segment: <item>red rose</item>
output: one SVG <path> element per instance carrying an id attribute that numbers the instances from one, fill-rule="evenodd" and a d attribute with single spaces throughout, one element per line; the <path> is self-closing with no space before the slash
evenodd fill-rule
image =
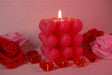
<path id="1" fill-rule="evenodd" d="M 105 34 L 104 33 L 103 31 L 99 31 L 94 28 L 94 29 L 89 30 L 88 32 L 83 35 L 85 40 L 89 42 L 91 42 L 95 40 L 97 36 L 101 36 Z"/>
<path id="2" fill-rule="evenodd" d="M 19 45 L 12 41 L 10 41 L 4 38 L 0 38 L 0 63 L 7 67 L 8 68 L 12 68 L 10 69 L 15 68 L 19 66 L 23 63 L 24 63 L 25 59 L 25 57 L 19 46 Z"/>
<path id="3" fill-rule="evenodd" d="M 86 46 L 90 47 L 90 45 L 88 41 L 84 40 L 83 43 L 84 46 Z"/>
<path id="4" fill-rule="evenodd" d="M 86 56 L 92 53 L 92 49 L 89 47 L 85 47 L 83 48 L 84 52 L 83 52 L 85 56 Z"/>
<path id="5" fill-rule="evenodd" d="M 102 31 L 98 31 L 97 37 L 98 36 L 103 36 L 104 34 L 104 32 Z"/>
<path id="6" fill-rule="evenodd" d="M 83 36 L 86 41 L 91 42 L 95 40 L 97 35 L 97 33 L 93 31 L 90 31 L 85 34 Z"/>
<path id="7" fill-rule="evenodd" d="M 88 31 L 89 32 L 96 32 L 97 34 L 98 30 L 94 28 Z"/>

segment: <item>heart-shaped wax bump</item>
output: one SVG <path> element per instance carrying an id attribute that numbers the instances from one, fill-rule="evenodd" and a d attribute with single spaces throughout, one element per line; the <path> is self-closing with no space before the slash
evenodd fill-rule
<path id="1" fill-rule="evenodd" d="M 62 52 L 62 56 L 64 59 L 68 59 L 72 56 L 73 52 L 73 51 L 70 47 L 66 47 Z"/>
<path id="2" fill-rule="evenodd" d="M 58 49 L 54 48 L 52 49 L 51 49 L 49 53 L 47 55 L 48 60 L 55 61 L 55 59 L 59 58 L 60 57 L 60 53 Z"/>
<path id="3" fill-rule="evenodd" d="M 69 31 L 70 25 L 69 27 L 69 22 L 67 21 L 63 21 L 59 23 L 58 24 L 58 32 L 61 33 L 67 33 L 65 32 Z"/>
<path id="4" fill-rule="evenodd" d="M 51 34 L 52 35 L 46 36 L 46 40 L 45 45 L 50 48 L 52 48 L 56 46 L 58 42 L 58 40 L 55 36 Z"/>
<path id="5" fill-rule="evenodd" d="M 41 47 L 41 51 L 48 60 L 55 61 L 55 59 L 59 58 L 60 54 L 59 50 L 55 48 L 51 49 L 50 49 L 47 47 L 43 45 Z"/>
<path id="6" fill-rule="evenodd" d="M 66 34 L 62 35 L 62 36 L 59 41 L 59 45 L 62 47 L 64 47 L 68 46 L 71 42 L 71 38 L 69 34 Z"/>
<path id="7" fill-rule="evenodd" d="M 40 30 L 46 34 L 50 34 L 54 32 L 56 28 L 56 23 L 54 21 L 47 19 L 45 20 L 44 18 L 42 21 L 41 19 L 39 26 Z"/>
<path id="8" fill-rule="evenodd" d="M 46 37 L 44 33 L 40 32 L 39 34 L 39 38 L 44 44 L 45 40 L 45 36 Z"/>
<path id="9" fill-rule="evenodd" d="M 46 34 L 50 34 L 54 32 L 56 28 L 56 24 L 53 20 L 49 20 L 46 26 Z"/>
<path id="10" fill-rule="evenodd" d="M 40 47 L 41 51 L 46 58 L 49 54 L 50 50 L 50 49 L 44 45 L 43 45 Z"/>
<path id="11" fill-rule="evenodd" d="M 49 19 L 42 19 L 39 24 L 39 27 L 42 32 L 46 32 L 46 28 L 48 20 Z"/>
<path id="12" fill-rule="evenodd" d="M 83 27 L 83 26 L 82 22 L 78 19 L 75 19 L 73 24 L 71 28 L 73 29 L 71 29 L 73 34 L 74 32 L 75 34 L 81 31 Z"/>
<path id="13" fill-rule="evenodd" d="M 73 36 L 73 42 L 72 40 L 73 45 L 77 47 L 81 45 L 83 41 L 83 36 L 79 34 L 75 34 L 77 35 Z"/>

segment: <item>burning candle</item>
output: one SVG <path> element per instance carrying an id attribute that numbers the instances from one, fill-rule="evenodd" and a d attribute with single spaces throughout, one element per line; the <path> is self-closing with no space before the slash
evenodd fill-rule
<path id="1" fill-rule="evenodd" d="M 58 15 L 58 19 L 61 20 L 62 19 L 62 15 L 61 10 L 59 10 Z"/>
<path id="2" fill-rule="evenodd" d="M 83 41 L 83 39 L 82 35 L 78 34 L 78 32 L 80 32 L 83 26 L 81 21 L 79 19 L 67 18 L 62 18 L 61 10 L 59 10 L 58 14 L 58 18 L 44 19 L 41 20 L 39 26 L 39 27 L 41 31 L 40 35 L 39 33 L 39 38 L 42 42 L 43 44 L 41 48 L 42 53 L 44 54 L 46 58 L 53 61 L 61 56 L 62 57 L 66 59 L 68 59 L 72 57 L 72 56 L 77 53 L 73 53 L 75 52 L 79 53 L 76 55 L 82 55 L 83 51 L 82 53 L 82 49 L 78 51 L 81 51 L 79 52 L 74 50 L 77 50 L 78 47 L 80 47 L 80 45 Z"/>

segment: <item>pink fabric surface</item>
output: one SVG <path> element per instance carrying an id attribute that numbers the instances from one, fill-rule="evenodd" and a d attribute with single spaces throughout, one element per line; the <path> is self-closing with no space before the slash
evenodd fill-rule
<path id="1" fill-rule="evenodd" d="M 105 36 L 97 37 L 95 41 L 91 43 L 91 45 L 93 52 L 99 56 L 100 57 L 106 59 L 112 59 L 112 35 L 103 35 Z"/>

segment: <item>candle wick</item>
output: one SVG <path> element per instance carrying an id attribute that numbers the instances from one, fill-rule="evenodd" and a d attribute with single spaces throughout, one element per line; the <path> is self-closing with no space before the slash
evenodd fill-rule
<path id="1" fill-rule="evenodd" d="M 58 18 L 59 21 L 61 21 L 61 18 Z"/>

